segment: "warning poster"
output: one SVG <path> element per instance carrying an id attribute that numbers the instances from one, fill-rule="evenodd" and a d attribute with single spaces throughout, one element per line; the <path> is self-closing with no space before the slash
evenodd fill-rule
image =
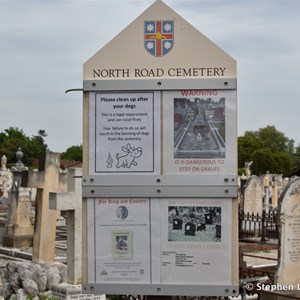
<path id="1" fill-rule="evenodd" d="M 226 90 L 182 90 L 180 91 L 169 91 L 163 92 L 164 110 L 163 114 L 164 124 L 164 145 L 164 174 L 186 174 L 207 175 L 234 174 L 236 169 L 236 101 L 234 92 Z"/>

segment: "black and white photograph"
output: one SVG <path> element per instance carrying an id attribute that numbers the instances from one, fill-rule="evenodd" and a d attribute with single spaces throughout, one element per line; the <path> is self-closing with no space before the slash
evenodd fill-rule
<path id="1" fill-rule="evenodd" d="M 168 206 L 168 242 L 174 241 L 203 242 L 221 242 L 222 238 L 221 223 L 222 211 L 222 207 L 186 206 Z"/>
<path id="2" fill-rule="evenodd" d="M 203 97 L 198 97 L 174 98 L 174 158 L 225 158 L 225 151 L 226 147 L 225 138 L 225 97 L 207 96 Z"/>
<path id="3" fill-rule="evenodd" d="M 128 216 L 128 208 L 126 206 L 122 205 L 118 207 L 116 211 L 116 216 L 117 214 L 118 219 L 123 220 L 125 220 Z"/>
<path id="4" fill-rule="evenodd" d="M 133 254 L 132 251 L 132 232 L 129 230 L 113 230 L 112 233 L 112 258 L 115 259 L 131 259 Z"/>

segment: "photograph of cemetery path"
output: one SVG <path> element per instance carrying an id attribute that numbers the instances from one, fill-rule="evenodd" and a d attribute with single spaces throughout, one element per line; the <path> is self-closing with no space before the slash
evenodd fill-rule
<path id="1" fill-rule="evenodd" d="M 196 98 L 192 99 L 184 98 L 174 98 L 174 158 L 225 158 L 225 98 L 212 98 L 202 99 Z"/>

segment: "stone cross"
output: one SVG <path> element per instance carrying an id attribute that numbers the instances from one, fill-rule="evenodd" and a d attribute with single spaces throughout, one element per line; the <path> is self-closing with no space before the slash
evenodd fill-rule
<path id="1" fill-rule="evenodd" d="M 36 206 L 37 208 L 35 224 L 35 231 L 33 241 L 33 252 L 32 261 L 39 263 L 53 262 L 55 257 L 56 222 L 60 212 L 49 209 L 49 193 L 52 192 L 64 191 L 62 183 L 63 179 L 60 175 L 60 157 L 59 153 L 55 153 L 50 151 L 46 151 L 45 164 L 44 171 L 30 171 L 28 174 L 28 186 L 32 188 L 37 188 Z"/>
<path id="2" fill-rule="evenodd" d="M 281 199 L 280 211 L 281 219 L 281 225 L 280 248 L 279 255 L 280 253 L 279 265 L 276 282 L 282 285 L 293 285 L 295 291 L 298 289 L 300 280 L 300 209 L 300 177 L 290 183 L 283 192 L 283 196 Z"/>
<path id="3" fill-rule="evenodd" d="M 81 181 L 82 173 L 82 168 L 74 168 L 68 170 L 68 181 L 67 185 L 68 187 L 67 192 L 54 193 L 50 193 L 50 209 L 66 211 L 67 213 L 67 283 L 72 284 L 82 284 L 82 179 Z"/>

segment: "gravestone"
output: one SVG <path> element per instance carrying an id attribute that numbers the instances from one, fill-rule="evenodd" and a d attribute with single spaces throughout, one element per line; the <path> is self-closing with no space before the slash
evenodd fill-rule
<path id="1" fill-rule="evenodd" d="M 49 209 L 49 193 L 52 192 L 65 191 L 66 173 L 60 173 L 60 157 L 59 153 L 55 153 L 50 151 L 46 151 L 44 171 L 30 171 L 28 174 L 28 186 L 32 188 L 37 188 L 37 193 L 36 206 L 37 208 L 35 226 L 35 230 L 33 242 L 33 256 L 32 258 L 33 262 L 53 262 L 55 255 L 56 222 L 60 212 Z"/>
<path id="2" fill-rule="evenodd" d="M 252 213 L 261 215 L 262 211 L 262 206 L 263 192 L 261 179 L 254 175 L 252 175 L 248 180 L 245 188 L 244 199 L 244 212 L 252 214 Z"/>
<path id="3" fill-rule="evenodd" d="M 190 222 L 188 222 L 187 224 L 186 222 L 185 229 L 185 235 L 191 236 L 195 236 L 196 229 L 196 225 L 194 223 Z"/>
<path id="4" fill-rule="evenodd" d="M 183 223 L 182 219 L 174 218 L 173 221 L 173 229 L 176 230 L 181 230 L 182 228 Z"/>
<path id="5" fill-rule="evenodd" d="M 33 210 L 30 198 L 31 198 L 31 190 L 28 188 L 23 188 L 18 186 L 14 183 L 11 193 L 9 209 L 7 218 L 8 218 L 5 228 L 5 235 L 3 238 L 3 245 L 7 247 L 14 247 L 19 248 L 32 246 L 34 230 L 33 220 L 34 216 L 34 210 Z"/>
<path id="6" fill-rule="evenodd" d="M 267 213 L 269 212 L 270 198 L 271 195 L 270 186 L 272 183 L 272 178 L 268 170 L 267 174 L 264 175 L 263 180 L 264 195 L 263 208 L 266 212 Z"/>
<path id="7" fill-rule="evenodd" d="M 82 192 L 81 181 L 82 171 L 80 168 L 68 169 L 68 185 L 67 192 L 54 193 L 50 193 L 49 205 L 50 209 L 66 211 L 67 213 L 67 282 L 70 284 L 78 284 L 82 283 L 82 253 L 81 249 L 82 245 Z"/>
<path id="8" fill-rule="evenodd" d="M 277 274 L 277 282 L 282 285 L 293 285 L 295 290 L 299 287 L 300 279 L 300 205 L 300 178 L 293 181 L 287 186 L 280 199 L 281 228 L 279 259 L 279 266 Z"/>
<path id="9" fill-rule="evenodd" d="M 11 168 L 13 175 L 12 182 L 12 186 L 11 190 L 9 194 L 8 203 L 9 207 L 7 217 L 7 222 L 5 226 L 5 235 L 3 238 L 3 245 L 9 247 L 25 247 L 32 246 L 32 242 L 34 229 L 32 221 L 33 213 L 31 202 L 31 190 L 27 188 L 20 187 L 22 179 L 22 172 L 27 171 L 27 166 L 26 168 L 22 162 L 23 154 L 20 147 L 16 153 L 17 163 Z M 5 169 L 6 160 L 2 158 L 1 160 L 2 170 Z"/>
<path id="10" fill-rule="evenodd" d="M 283 179 L 282 180 L 282 175 L 275 175 L 273 179 L 272 188 L 272 206 L 273 208 L 277 208 L 278 204 L 279 195 L 280 195 L 282 187 L 282 183 Z"/>

